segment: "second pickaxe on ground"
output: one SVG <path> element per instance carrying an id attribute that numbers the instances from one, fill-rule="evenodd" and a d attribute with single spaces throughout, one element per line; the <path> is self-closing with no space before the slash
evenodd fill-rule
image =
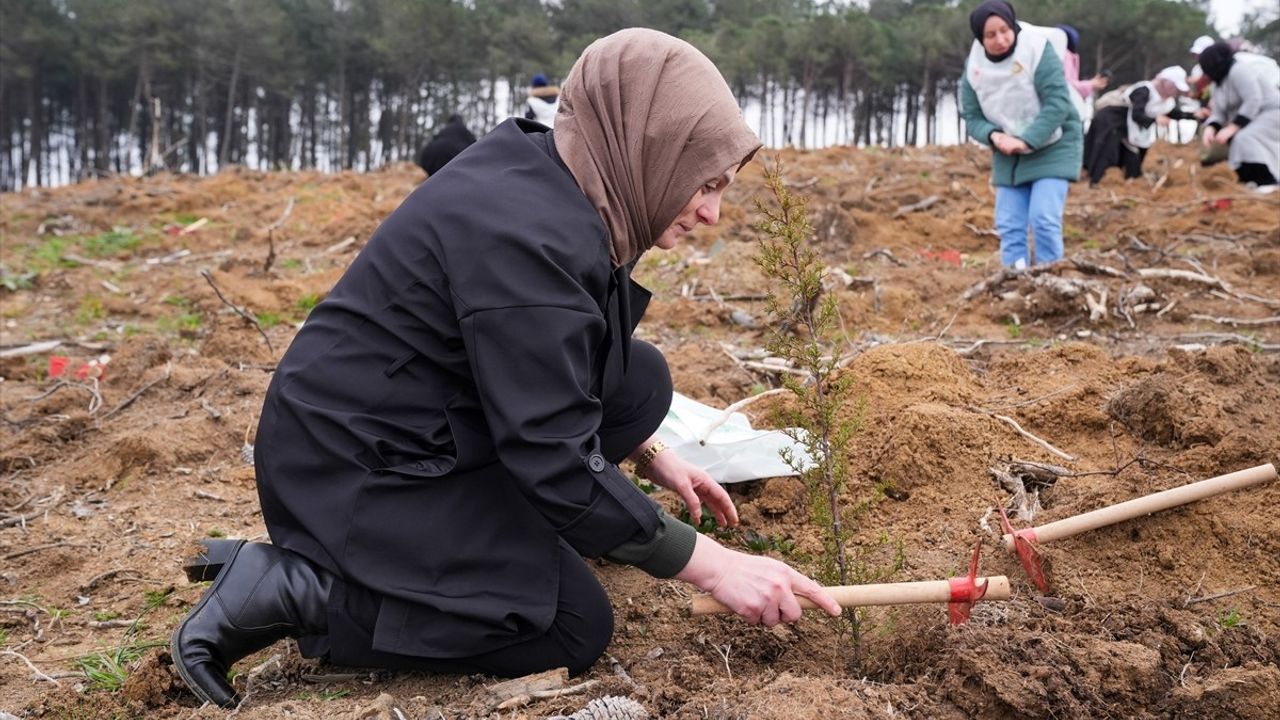
<path id="1" fill-rule="evenodd" d="M 1043 592 L 1048 592 L 1048 583 L 1036 545 L 1077 535 L 1085 532 L 1175 507 L 1220 494 L 1245 488 L 1275 479 L 1278 473 L 1272 464 L 1265 464 L 1144 496 L 1035 527 L 1017 530 L 1013 529 L 1003 507 L 1000 508 L 1004 533 L 1003 541 L 1007 549 L 1014 550 L 1031 580 Z"/>

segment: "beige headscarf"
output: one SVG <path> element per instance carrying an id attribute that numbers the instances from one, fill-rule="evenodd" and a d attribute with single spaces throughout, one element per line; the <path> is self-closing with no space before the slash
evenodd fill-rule
<path id="1" fill-rule="evenodd" d="M 575 63 L 564 83 L 554 132 L 557 150 L 585 194 L 609 227 L 613 265 L 623 265 L 646 251 L 671 224 L 700 187 L 732 167 L 739 167 L 749 161 L 761 144 L 743 119 L 730 89 L 714 64 L 691 44 L 658 31 L 638 28 L 620 31 L 592 43 Z"/>

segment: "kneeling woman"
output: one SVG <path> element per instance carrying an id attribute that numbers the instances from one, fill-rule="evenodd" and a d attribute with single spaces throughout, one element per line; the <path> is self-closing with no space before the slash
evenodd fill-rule
<path id="1" fill-rule="evenodd" d="M 315 308 L 279 364 L 266 397 L 257 437 L 256 471 L 264 519 L 274 545 L 233 543 L 220 546 L 212 563 L 223 565 L 212 587 L 175 631 L 170 648 L 179 673 L 199 698 L 228 707 L 237 700 L 226 673 L 234 662 L 286 636 L 297 637 L 304 654 L 342 665 L 515 676 L 561 666 L 582 673 L 604 652 L 614 627 L 610 601 L 582 558 L 609 557 L 662 577 L 679 577 L 708 592 L 749 621 L 772 625 L 800 617 L 796 593 L 811 598 L 834 616 L 841 610 L 818 584 L 779 561 L 732 551 L 667 515 L 620 472 L 616 464 L 629 456 L 653 482 L 678 492 L 696 518 L 705 502 L 723 524 L 735 524 L 737 511 L 720 485 L 651 439 L 668 409 L 672 390 L 667 364 L 655 347 L 630 338 L 649 296 L 628 277 L 637 256 L 654 245 L 669 250 L 697 224 L 715 224 L 725 188 L 760 146 L 716 67 L 691 45 L 656 31 L 628 29 L 590 45 L 566 78 L 555 130 L 521 120 L 507 121 L 461 154 L 415 192 L 382 224 L 325 301 Z"/>
<path id="2" fill-rule="evenodd" d="M 970 14 L 970 27 L 975 39 L 967 60 L 960 93 L 962 112 L 969 136 L 993 148 L 992 181 L 996 188 L 995 224 L 1001 240 L 1001 259 L 1004 266 L 1025 267 L 1032 262 L 1027 243 L 1028 227 L 1034 232 L 1034 261 L 1045 264 L 1063 256 L 1062 220 L 1069 182 L 1077 180 L 1082 162 L 1082 126 L 1065 81 L 1063 67 L 1046 33 L 1038 29 L 1024 28 L 1017 22 L 1012 6 L 1002 0 L 987 0 Z"/>

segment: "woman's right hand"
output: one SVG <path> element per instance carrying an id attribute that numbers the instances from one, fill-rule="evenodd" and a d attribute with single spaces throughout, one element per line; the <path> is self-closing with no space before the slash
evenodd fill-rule
<path id="1" fill-rule="evenodd" d="M 1024 153 L 1028 152 L 1029 148 L 1025 142 L 1020 139 L 1006 133 L 997 131 L 991 134 L 991 142 L 998 151 L 1004 154 L 1009 155 Z"/>
<path id="2" fill-rule="evenodd" d="M 676 577 L 696 585 L 751 624 L 763 624 L 771 627 L 783 622 L 795 622 L 803 614 L 795 595 L 803 596 L 813 601 L 832 616 L 840 616 L 841 609 L 834 599 L 815 581 L 781 562 L 768 557 L 752 555 L 725 548 L 707 536 L 699 533 L 692 557 L 686 566 Z"/>
<path id="3" fill-rule="evenodd" d="M 1216 131 L 1214 127 L 1210 126 L 1206 126 L 1204 129 L 1202 141 L 1205 148 L 1211 147 L 1214 142 Z"/>

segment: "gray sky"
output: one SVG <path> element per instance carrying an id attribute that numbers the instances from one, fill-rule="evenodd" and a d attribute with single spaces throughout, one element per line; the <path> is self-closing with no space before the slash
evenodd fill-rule
<path id="1" fill-rule="evenodd" d="M 1270 11 L 1270 17 L 1275 17 L 1278 12 L 1276 0 L 1209 0 L 1210 23 L 1224 36 L 1234 35 L 1239 29 L 1240 22 L 1245 14 L 1255 12 L 1259 10 Z"/>

